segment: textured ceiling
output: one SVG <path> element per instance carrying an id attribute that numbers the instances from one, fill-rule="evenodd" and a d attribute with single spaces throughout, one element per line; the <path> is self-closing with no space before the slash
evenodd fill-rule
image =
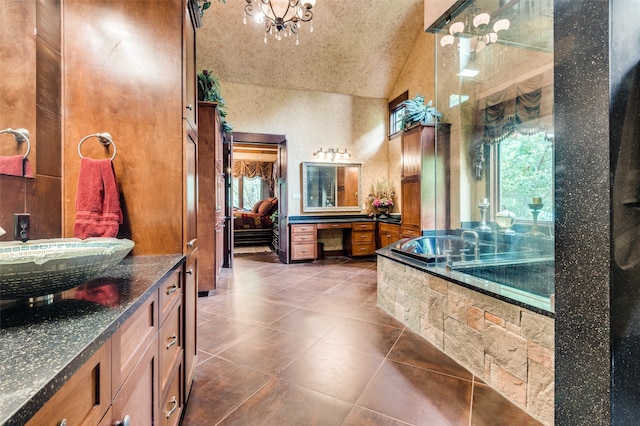
<path id="1" fill-rule="evenodd" d="M 336 93 L 365 97 L 386 98 L 403 66 L 419 33 L 423 30 L 423 0 L 318 0 L 313 10 L 314 14 L 313 23 L 314 31 L 310 34 L 308 22 L 299 31 L 299 45 L 295 46 L 295 39 L 284 38 L 279 42 L 269 36 L 268 45 L 264 43 L 264 25 L 258 25 L 250 18 L 243 24 L 245 0 L 227 0 L 227 4 L 214 0 L 203 18 L 203 24 L 197 34 L 197 70 L 210 69 L 222 81 L 275 87 Z"/>

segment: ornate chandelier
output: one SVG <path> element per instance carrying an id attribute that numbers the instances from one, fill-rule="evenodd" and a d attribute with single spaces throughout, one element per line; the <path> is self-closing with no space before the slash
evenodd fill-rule
<path id="1" fill-rule="evenodd" d="M 280 40 L 284 37 L 296 36 L 296 45 L 299 45 L 298 34 L 299 27 L 302 22 L 309 22 L 313 19 L 313 14 L 311 10 L 315 4 L 316 0 L 246 0 L 243 24 L 247 24 L 247 16 L 253 17 L 254 21 L 259 24 L 265 23 L 265 31 L 264 42 L 267 43 L 267 35 L 272 35 L 276 40 Z M 310 32 L 313 32 L 313 25 L 311 22 L 310 27 Z"/>
<path id="2" fill-rule="evenodd" d="M 449 27 L 449 33 L 440 39 L 440 43 L 442 47 L 454 44 L 456 37 L 468 37 L 470 40 L 470 53 L 478 53 L 488 45 L 497 42 L 499 37 L 498 32 L 509 29 L 511 22 L 507 19 L 500 19 L 494 22 L 492 27 L 489 26 L 492 17 L 487 13 L 480 13 L 478 8 L 472 7 L 466 17 L 464 22 L 459 21 L 452 23 Z"/>

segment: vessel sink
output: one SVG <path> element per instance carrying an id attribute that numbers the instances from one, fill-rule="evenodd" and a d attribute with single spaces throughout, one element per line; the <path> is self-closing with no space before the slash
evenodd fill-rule
<path id="1" fill-rule="evenodd" d="M 97 277 L 107 269 L 116 265 L 134 248 L 134 242 L 128 239 L 106 238 L 89 238 L 84 240 L 73 238 L 45 239 L 41 240 L 0 242 L 0 298 L 21 298 L 36 297 L 55 293 L 75 287 Z"/>

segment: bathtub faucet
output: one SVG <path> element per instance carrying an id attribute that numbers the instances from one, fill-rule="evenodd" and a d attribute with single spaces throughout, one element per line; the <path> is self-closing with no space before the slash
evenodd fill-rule
<path id="1" fill-rule="evenodd" d="M 465 234 L 469 234 L 473 236 L 474 238 L 474 257 L 476 261 L 479 261 L 479 235 L 476 231 L 470 230 L 463 230 L 461 234 L 461 237 L 464 241 Z"/>

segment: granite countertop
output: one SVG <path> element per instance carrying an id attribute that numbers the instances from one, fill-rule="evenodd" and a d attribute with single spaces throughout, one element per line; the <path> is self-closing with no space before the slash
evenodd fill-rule
<path id="1" fill-rule="evenodd" d="M 400 224 L 401 220 L 399 215 L 392 214 L 386 217 L 361 215 L 319 215 L 297 216 L 289 216 L 289 224 L 303 224 L 326 223 L 335 223 L 360 222 L 365 222 L 369 221 L 396 224 Z"/>
<path id="2" fill-rule="evenodd" d="M 23 424 L 63 385 L 84 362 L 92 356 L 156 289 L 157 283 L 183 262 L 184 255 L 159 255 L 155 256 L 127 256 L 121 263 L 98 278 L 89 282 L 92 288 L 110 288 L 115 296 L 97 303 L 86 299 L 73 291 L 56 294 L 52 304 L 30 308 L 26 302 L 1 302 L 0 311 L 0 425 Z"/>

